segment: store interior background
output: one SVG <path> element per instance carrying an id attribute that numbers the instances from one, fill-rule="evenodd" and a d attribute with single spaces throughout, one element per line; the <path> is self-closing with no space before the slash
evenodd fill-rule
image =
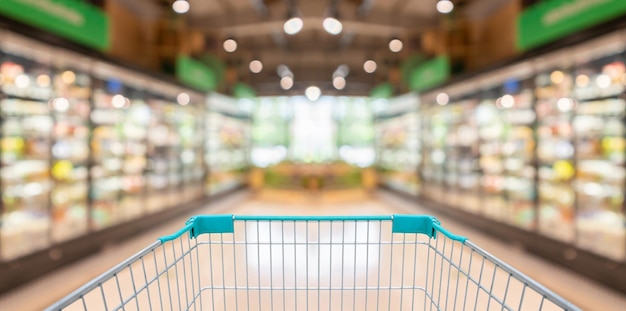
<path id="1" fill-rule="evenodd" d="M 106 244 L 245 187 L 259 193 L 272 190 L 305 192 L 313 198 L 323 192 L 358 190 L 366 194 L 382 187 L 417 203 L 449 214 L 626 294 L 626 165 L 626 6 L 620 1 L 605 1 L 596 18 L 534 42 L 520 25 L 547 6 L 559 7 L 575 1 L 485 0 L 454 0 L 454 10 L 446 15 L 437 11 L 437 1 L 408 0 L 388 1 L 273 1 L 269 0 L 189 1 L 189 13 L 173 12 L 172 1 L 64 0 L 60 5 L 99 16 L 107 28 L 94 31 L 106 42 L 92 40 L 24 17 L 15 10 L 18 0 L 0 2 L 1 162 L 0 293 L 94 252 Z M 299 16 L 305 22 L 300 34 L 284 34 L 284 21 Z M 323 28 L 322 19 L 329 16 L 344 22 L 341 32 L 333 35 Z M 569 11 L 551 24 L 581 17 Z"/>

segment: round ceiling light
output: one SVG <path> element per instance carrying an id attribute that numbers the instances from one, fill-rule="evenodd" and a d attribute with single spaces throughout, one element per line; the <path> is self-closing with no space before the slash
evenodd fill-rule
<path id="1" fill-rule="evenodd" d="M 366 62 L 365 60 L 363 67 L 365 72 L 369 73 L 373 73 L 376 71 L 377 67 L 377 65 L 375 61 L 371 60 L 367 60 Z"/>
<path id="2" fill-rule="evenodd" d="M 263 65 L 261 61 L 257 60 L 252 60 L 249 65 L 249 68 L 251 72 L 255 73 L 259 73 L 262 71 L 263 67 Z"/>
<path id="3" fill-rule="evenodd" d="M 303 29 L 303 21 L 301 18 L 297 17 L 293 17 L 285 22 L 284 25 L 284 32 L 289 35 L 293 35 L 298 33 L 299 32 Z"/>
<path id="4" fill-rule="evenodd" d="M 292 88 L 294 83 L 294 79 L 289 76 L 284 76 L 286 77 L 282 77 L 280 81 L 280 85 L 283 90 L 288 90 Z"/>
<path id="5" fill-rule="evenodd" d="M 223 46 L 224 50 L 227 52 L 231 53 L 237 50 L 237 42 L 233 39 L 228 39 L 224 41 Z"/>
<path id="6" fill-rule="evenodd" d="M 453 11 L 454 7 L 454 3 L 452 1 L 448 0 L 439 0 L 437 3 L 436 7 L 438 12 L 443 14 L 447 14 Z"/>
<path id="7" fill-rule="evenodd" d="M 190 5 L 188 1 L 182 0 L 177 0 L 172 3 L 172 8 L 176 13 L 180 14 L 183 14 L 188 12 L 190 8 Z"/>
<path id="8" fill-rule="evenodd" d="M 324 19 L 323 23 L 323 27 L 328 33 L 333 35 L 337 35 L 342 32 L 343 26 L 341 22 L 335 18 L 331 17 L 328 17 Z"/>
<path id="9" fill-rule="evenodd" d="M 321 95 L 321 91 L 319 87 L 315 86 L 308 86 L 305 91 L 305 95 L 310 101 L 314 101 L 318 100 Z"/>
<path id="10" fill-rule="evenodd" d="M 342 90 L 345 88 L 346 84 L 346 80 L 345 78 L 341 76 L 338 76 L 333 79 L 333 86 L 338 90 Z"/>
<path id="11" fill-rule="evenodd" d="M 403 42 L 400 40 L 398 39 L 394 39 L 389 42 L 389 48 L 391 51 L 396 53 L 401 51 L 403 47 Z"/>

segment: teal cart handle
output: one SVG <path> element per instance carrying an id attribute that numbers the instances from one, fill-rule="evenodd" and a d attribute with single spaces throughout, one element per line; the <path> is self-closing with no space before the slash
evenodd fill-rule
<path id="1" fill-rule="evenodd" d="M 249 216 L 245 215 L 239 216 L 235 216 L 231 214 L 223 215 L 202 215 L 191 217 L 182 229 L 170 235 L 160 237 L 159 240 L 163 243 L 176 239 L 188 232 L 191 239 L 203 234 L 218 233 L 234 233 L 234 220 L 245 221 L 287 221 L 308 222 L 333 221 L 337 222 L 342 221 L 392 221 L 392 233 L 408 233 L 423 234 L 435 239 L 438 232 L 451 239 L 463 243 L 468 239 L 465 237 L 453 234 L 441 226 L 439 220 L 433 216 L 421 215 L 405 215 L 399 214 L 395 215 L 373 216 Z"/>

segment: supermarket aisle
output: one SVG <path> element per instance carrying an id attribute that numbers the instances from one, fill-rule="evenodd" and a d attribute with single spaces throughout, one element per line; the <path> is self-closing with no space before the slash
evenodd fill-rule
<path id="1" fill-rule="evenodd" d="M 221 213 L 274 215 L 278 214 L 303 215 L 317 214 L 322 215 L 339 215 L 360 214 L 375 215 L 397 213 L 433 214 L 432 212 L 415 206 L 407 201 L 382 191 L 372 195 L 357 191 L 328 193 L 274 192 L 265 191 L 253 196 L 246 192 L 239 193 L 208 206 L 194 213 Z M 0 310 L 39 310 L 69 291 L 110 267 L 151 242 L 159 235 L 175 231 L 191 215 L 184 215 L 152 230 L 90 258 L 45 277 L 33 284 L 24 287 L 0 298 Z M 436 215 L 451 232 L 462 233 L 487 250 L 577 304 L 585 310 L 622 310 L 626 302 L 626 297 L 588 282 L 584 279 L 552 265 L 542 260 L 511 248 L 498 241 L 481 234 L 447 218 Z"/>

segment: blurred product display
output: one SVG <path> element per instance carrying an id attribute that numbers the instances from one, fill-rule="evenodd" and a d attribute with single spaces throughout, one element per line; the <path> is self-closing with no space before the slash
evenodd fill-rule
<path id="1" fill-rule="evenodd" d="M 402 96 L 391 100 L 379 99 L 386 107 L 378 113 L 375 126 L 376 134 L 377 166 L 379 175 L 379 182 L 395 189 L 416 195 L 421 193 L 422 184 L 419 176 L 415 172 L 421 163 L 421 145 L 420 141 L 421 131 L 420 117 L 417 111 L 417 99 L 413 96 Z"/>
<path id="2" fill-rule="evenodd" d="M 586 251 L 616 262 L 626 261 L 626 221 L 624 203 L 626 180 L 625 102 L 624 93 L 626 82 L 626 53 L 619 32 L 518 63 L 421 94 L 419 105 L 415 105 L 419 118 L 414 124 L 423 124 L 421 139 L 423 160 L 417 169 L 408 166 L 405 174 L 423 177 L 421 197 L 453 208 L 458 208 L 492 221 L 536 233 L 565 246 Z M 398 149 L 392 145 L 381 145 L 378 166 L 383 170 L 388 164 L 385 155 Z M 390 183 L 389 187 L 413 194 L 413 181 L 407 178 L 401 187 Z M 389 125 L 401 128 L 399 119 Z M 408 130 L 402 130 L 402 135 L 408 136 Z M 403 146 L 404 151 L 412 150 Z"/>
<path id="3" fill-rule="evenodd" d="M 244 176 L 248 165 L 249 119 L 238 120 L 211 111 L 206 96 L 171 82 L 161 81 L 121 67 L 3 32 L 0 37 L 0 113 L 2 120 L 0 151 L 2 166 L 1 182 L 2 200 L 0 211 L 0 263 L 11 262 L 68 241 L 84 237 L 111 227 L 130 223 L 135 220 L 242 185 L 247 180 Z M 206 192 L 201 183 L 207 177 L 211 184 Z M 205 141 L 214 141 L 219 143 L 205 150 Z M 204 131 L 206 123 L 211 130 Z M 217 100 L 225 101 L 230 99 L 225 97 Z M 238 175 L 231 179 L 228 174 Z"/>

